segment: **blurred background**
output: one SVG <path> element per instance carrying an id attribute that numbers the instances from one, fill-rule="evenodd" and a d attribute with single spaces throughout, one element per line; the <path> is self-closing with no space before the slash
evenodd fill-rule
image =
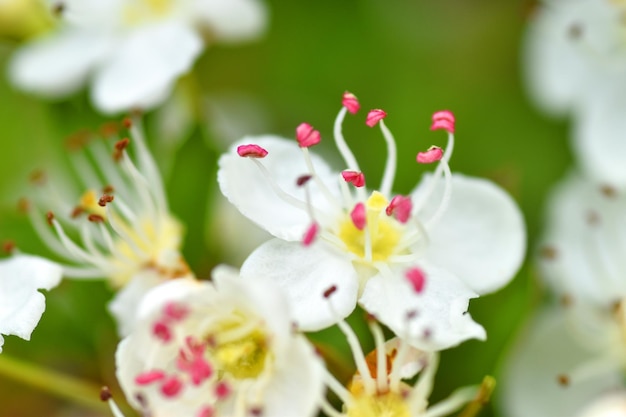
<path id="1" fill-rule="evenodd" d="M 293 138 L 295 126 L 305 121 L 318 128 L 326 140 L 318 151 L 333 154 L 332 127 L 344 91 L 349 90 L 359 97 L 363 110 L 381 108 L 389 112 L 386 122 L 398 141 L 399 157 L 395 191 L 405 193 L 412 189 L 426 169 L 414 163 L 415 153 L 434 144 L 444 146 L 445 134 L 428 131 L 431 113 L 445 108 L 453 111 L 457 118 L 457 143 L 451 163 L 452 171 L 490 178 L 506 188 L 519 203 L 527 222 L 529 243 L 528 260 L 513 283 L 500 292 L 471 301 L 470 312 L 487 330 L 487 342 L 470 341 L 443 353 L 432 401 L 439 400 L 463 385 L 480 383 L 484 375 L 498 375 L 500 362 L 530 312 L 542 297 L 531 262 L 542 227 L 543 208 L 548 190 L 566 171 L 571 159 L 565 123 L 546 119 L 527 101 L 520 75 L 519 50 L 526 23 L 533 9 L 530 1 L 470 0 L 392 0 L 300 0 L 296 2 L 269 0 L 271 19 L 266 37 L 246 46 L 210 46 L 195 66 L 192 74 L 181 80 L 180 95 L 193 94 L 197 121 L 166 120 L 168 113 L 158 110 L 146 114 L 147 135 L 165 175 L 172 210 L 187 226 L 184 254 L 198 277 L 208 277 L 212 266 L 225 261 L 238 266 L 248 249 L 236 251 L 233 244 L 250 245 L 256 232 L 247 224 L 236 233 L 223 227 L 232 208 L 217 208 L 216 159 L 229 141 L 245 133 L 278 133 Z M 62 101 L 45 101 L 13 90 L 3 74 L 0 80 L 0 242 L 13 241 L 25 253 L 47 254 L 26 219 L 16 210 L 18 198 L 29 194 L 29 175 L 36 170 L 62 164 L 65 138 L 82 129 L 97 129 L 105 120 L 119 120 L 123 115 L 105 119 L 90 107 L 86 92 Z M 47 309 L 30 342 L 8 336 L 2 353 L 81 379 L 96 386 L 110 384 L 117 399 L 123 402 L 121 392 L 115 386 L 113 355 L 117 341 L 114 325 L 103 308 L 112 293 L 103 282 L 66 281 L 47 295 Z M 0 373 L 0 417 L 109 415 L 105 408 L 102 412 L 14 381 Z M 385 146 L 379 130 L 365 127 L 363 111 L 356 117 L 348 117 L 344 126 L 345 137 L 354 150 L 369 181 L 378 182 L 382 176 Z M 18 32 L 4 33 L 1 25 L 0 61 L 1 73 L 22 35 Z M 340 356 L 352 367 L 344 341 L 336 346 Z M 332 330 L 311 337 L 320 341 L 337 336 Z M 498 415 L 492 403 L 480 415 Z M 363 344 L 373 346 L 368 334 L 363 333 Z M 352 320 L 357 328 L 362 319 L 358 312 Z"/>

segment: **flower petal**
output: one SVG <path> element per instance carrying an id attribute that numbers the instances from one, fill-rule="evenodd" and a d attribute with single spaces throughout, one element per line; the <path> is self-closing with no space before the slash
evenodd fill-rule
<path id="1" fill-rule="evenodd" d="M 229 151 L 219 159 L 218 181 L 222 192 L 240 212 L 273 235 L 279 238 L 291 241 L 300 241 L 312 221 L 305 207 L 297 207 L 280 198 L 275 192 L 270 184 L 270 179 L 266 178 L 254 162 L 239 156 L 236 151 L 238 146 L 244 144 L 256 144 L 267 150 L 269 154 L 260 161 L 271 175 L 273 181 L 284 191 L 304 204 L 305 198 L 305 189 L 296 185 L 297 178 L 308 172 L 301 150 L 294 142 L 275 136 L 268 135 L 264 136 L 246 137 L 232 146 Z M 318 175 L 327 186 L 335 186 L 330 191 L 339 196 L 338 182 L 339 174 L 331 171 L 327 164 L 320 158 L 311 153 L 312 160 Z M 318 212 L 328 211 L 328 203 L 321 194 L 313 180 L 308 183 L 312 204 Z"/>
<path id="2" fill-rule="evenodd" d="M 99 70 L 95 77 L 92 96 L 95 105 L 102 111 L 112 113 L 134 108 L 147 109 L 159 104 L 167 95 L 178 77 L 190 70 L 196 58 L 202 50 L 202 39 L 191 27 L 175 22 L 167 22 L 138 28 L 130 33 L 110 61 Z"/>
<path id="3" fill-rule="evenodd" d="M 44 289 L 49 290 L 58 285 L 62 277 L 62 270 L 60 266 L 43 258 L 27 255 L 19 255 L 8 259 L 0 261 L 0 333 L 7 335 L 16 335 L 24 339 L 29 340 L 32 333 L 45 309 L 45 298 L 37 289 Z M 0 339 L 0 353 L 2 346 L 3 339 Z"/>
<path id="4" fill-rule="evenodd" d="M 196 13 L 198 18 L 207 25 L 209 31 L 217 37 L 220 42 L 239 42 L 253 39 L 261 35 L 266 29 L 268 17 L 268 13 L 267 9 L 262 1 L 254 0 L 196 0 Z"/>
<path id="5" fill-rule="evenodd" d="M 419 267 L 424 271 L 427 278 L 424 289 L 420 294 L 414 292 L 404 278 L 404 270 L 394 269 L 392 276 L 376 275 L 367 282 L 363 294 L 359 300 L 360 305 L 393 331 L 397 335 L 418 349 L 429 351 L 446 349 L 472 338 L 483 340 L 486 338 L 485 330 L 478 324 L 473 321 L 467 310 L 470 299 L 478 296 L 450 273 L 433 266 L 423 264 Z"/>
<path id="6" fill-rule="evenodd" d="M 74 92 L 84 84 L 91 71 L 110 54 L 113 40 L 110 36 L 85 30 L 66 29 L 32 42 L 21 48 L 15 53 L 9 66 L 9 76 L 12 82 L 22 89 L 48 97 L 60 97 Z"/>
<path id="7" fill-rule="evenodd" d="M 591 360 L 594 354 L 580 346 L 579 340 L 573 338 L 567 326 L 565 314 L 557 309 L 551 309 L 542 312 L 531 321 L 529 330 L 522 335 L 516 347 L 508 359 L 502 379 L 503 386 L 501 407 L 504 415 L 512 417 L 538 417 L 575 416 L 587 404 L 602 393 L 615 388 L 622 387 L 619 365 L 613 371 L 573 383 L 565 387 L 558 383 L 559 375 L 566 374 L 587 361 Z"/>
<path id="8" fill-rule="evenodd" d="M 452 178 L 452 194 L 447 208 L 441 219 L 432 229 L 428 230 L 430 241 L 425 257 L 429 262 L 449 271 L 461 279 L 473 290 L 480 294 L 492 292 L 507 284 L 513 277 L 519 268 L 524 257 L 526 245 L 526 236 L 524 222 L 520 210 L 509 195 L 493 183 L 486 180 L 455 174 Z M 429 199 L 418 215 L 421 220 L 429 219 L 439 205 L 444 187 L 439 187 Z M 424 189 L 424 185 L 434 177 L 428 175 L 413 193 L 414 198 Z"/>
<path id="9" fill-rule="evenodd" d="M 332 325 L 349 315 L 355 308 L 358 289 L 357 273 L 349 261 L 319 246 L 303 247 L 300 243 L 286 242 L 278 239 L 274 239 L 257 248 L 244 263 L 241 269 L 241 276 L 245 279 L 252 280 L 260 276 L 266 277 L 276 282 L 286 294 L 294 319 L 303 331 L 316 331 Z M 324 292 L 334 285 L 336 290 L 329 300 L 324 297 Z M 329 308 L 332 301 L 333 309 Z"/>

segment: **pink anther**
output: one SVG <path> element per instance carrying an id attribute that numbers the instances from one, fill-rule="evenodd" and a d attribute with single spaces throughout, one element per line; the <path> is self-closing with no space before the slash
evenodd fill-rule
<path id="1" fill-rule="evenodd" d="M 342 105 L 352 114 L 356 114 L 360 108 L 360 104 L 358 101 L 357 97 L 351 93 L 346 91 L 343 95 L 342 101 Z"/>
<path id="2" fill-rule="evenodd" d="M 203 406 L 199 411 L 197 415 L 197 417 L 214 417 L 215 413 L 214 409 L 210 406 Z"/>
<path id="3" fill-rule="evenodd" d="M 344 180 L 349 183 L 353 184 L 355 187 L 359 188 L 364 186 L 365 185 L 365 181 L 364 174 L 361 172 L 346 170 L 341 172 L 341 174 Z"/>
<path id="4" fill-rule="evenodd" d="M 170 302 L 165 305 L 163 309 L 163 313 L 165 318 L 173 321 L 179 321 L 184 319 L 189 313 L 189 309 L 182 305 L 174 302 Z"/>
<path id="5" fill-rule="evenodd" d="M 313 222 L 307 230 L 303 238 L 303 245 L 306 246 L 310 246 L 314 241 L 319 231 L 319 225 L 315 222 Z"/>
<path id="6" fill-rule="evenodd" d="M 413 206 L 410 198 L 404 196 L 398 195 L 393 198 L 389 204 L 386 209 L 386 214 L 390 216 L 394 215 L 397 220 L 401 223 L 406 223 L 410 218 Z"/>
<path id="7" fill-rule="evenodd" d="M 415 267 L 408 270 L 405 274 L 406 278 L 413 288 L 416 293 L 420 293 L 423 291 L 426 279 L 426 276 L 422 270 L 417 267 Z"/>
<path id="8" fill-rule="evenodd" d="M 257 145 L 253 144 L 249 144 L 247 145 L 241 145 L 237 147 L 237 151 L 238 155 L 242 157 L 259 158 L 263 158 L 268 155 L 268 151 L 261 147 Z"/>
<path id="9" fill-rule="evenodd" d="M 450 133 L 454 133 L 455 129 L 455 118 L 452 112 L 447 110 L 439 111 L 434 113 L 432 117 L 433 122 L 429 130 L 437 130 L 442 129 L 447 131 Z"/>
<path id="10" fill-rule="evenodd" d="M 153 335 L 157 338 L 164 342 L 169 342 L 172 338 L 172 332 L 168 323 L 164 321 L 159 321 L 154 324 L 152 331 Z"/>
<path id="11" fill-rule="evenodd" d="M 161 393 L 167 397 L 171 398 L 179 394 L 183 387 L 183 383 L 179 378 L 175 376 L 171 376 L 165 380 L 161 386 Z"/>
<path id="12" fill-rule="evenodd" d="M 386 112 L 380 109 L 374 109 L 369 112 L 366 119 L 366 124 L 370 127 L 374 127 L 379 121 L 383 119 L 387 116 Z"/>
<path id="13" fill-rule="evenodd" d="M 139 385 L 147 385 L 160 380 L 164 379 L 166 375 L 163 371 L 159 370 L 150 370 L 152 371 L 147 371 L 140 374 L 135 377 L 135 383 Z"/>
<path id="14" fill-rule="evenodd" d="M 231 393 L 231 389 L 229 385 L 225 382 L 224 383 L 223 381 L 218 383 L 215 387 L 215 394 L 218 400 L 222 400 L 228 397 Z"/>
<path id="15" fill-rule="evenodd" d="M 317 144 L 321 141 L 321 137 L 320 132 L 314 129 L 310 124 L 306 123 L 301 123 L 296 129 L 296 138 L 298 142 L 300 147 L 307 148 Z"/>
<path id="16" fill-rule="evenodd" d="M 350 216 L 354 225 L 358 230 L 362 230 L 365 228 L 367 221 L 365 205 L 361 202 L 358 202 L 350 214 Z"/>
<path id="17" fill-rule="evenodd" d="M 441 160 L 443 156 L 443 152 L 442 148 L 435 146 L 431 146 L 427 151 L 423 152 L 419 152 L 416 157 L 416 162 L 423 164 L 429 164 Z"/>

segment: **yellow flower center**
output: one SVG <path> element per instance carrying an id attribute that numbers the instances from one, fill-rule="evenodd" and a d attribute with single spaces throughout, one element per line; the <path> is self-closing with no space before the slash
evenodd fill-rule
<path id="1" fill-rule="evenodd" d="M 364 393 L 353 397 L 353 401 L 348 406 L 346 412 L 347 417 L 411 417 L 408 404 L 400 394 L 391 392 L 374 395 L 368 395 Z"/>
<path id="2" fill-rule="evenodd" d="M 236 379 L 241 379 L 256 378 L 263 372 L 269 351 L 265 335 L 261 331 L 257 329 L 238 339 L 224 343 L 218 343 L 213 352 L 214 357 L 217 361 L 221 370 L 229 374 Z"/>
<path id="3" fill-rule="evenodd" d="M 374 191 L 366 203 L 366 212 L 367 226 L 361 231 L 355 226 L 350 217 L 348 217 L 339 225 L 338 237 L 343 241 L 346 246 L 347 250 L 361 258 L 367 261 L 367 239 L 370 238 L 371 250 L 371 261 L 383 261 L 390 257 L 394 252 L 401 238 L 401 234 L 397 222 L 383 212 L 389 203 L 381 193 Z"/>
<path id="4" fill-rule="evenodd" d="M 79 207 L 83 210 L 89 214 L 94 214 L 106 219 L 106 210 L 98 204 L 99 198 L 94 190 L 89 190 L 80 197 L 79 203 Z"/>
<path id="5" fill-rule="evenodd" d="M 136 0 L 125 6 L 124 12 L 124 22 L 129 25 L 135 25 L 147 22 L 148 21 L 161 18 L 168 15 L 173 9 L 173 0 Z"/>

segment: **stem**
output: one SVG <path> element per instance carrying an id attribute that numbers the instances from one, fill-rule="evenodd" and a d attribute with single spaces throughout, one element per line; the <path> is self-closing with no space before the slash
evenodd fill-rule
<path id="1" fill-rule="evenodd" d="M 479 390 L 476 396 L 465 408 L 459 415 L 459 417 L 476 417 L 479 413 L 490 400 L 492 392 L 495 388 L 496 382 L 494 378 L 490 376 L 485 376 L 479 388 Z"/>
<path id="2" fill-rule="evenodd" d="M 63 399 L 65 399 L 105 414 L 109 413 L 109 407 L 99 399 L 100 387 L 91 382 L 84 381 L 71 376 L 59 373 L 53 370 L 43 368 L 11 357 L 5 354 L 0 354 L 0 374 Z"/>

